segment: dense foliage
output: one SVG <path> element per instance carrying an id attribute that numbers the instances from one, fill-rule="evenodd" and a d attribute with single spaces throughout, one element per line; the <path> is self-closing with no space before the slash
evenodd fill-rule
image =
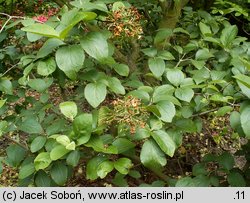
<path id="1" fill-rule="evenodd" d="M 0 41 L 0 136 L 2 141 L 1 169 L 7 166 L 18 170 L 19 186 L 64 186 L 72 178 L 80 165 L 84 168 L 83 178 L 91 181 L 103 179 L 115 186 L 127 186 L 133 179 L 142 186 L 149 183 L 143 180 L 143 173 L 152 173 L 156 180 L 152 186 L 250 186 L 250 145 L 248 141 L 250 137 L 250 75 L 250 43 L 247 38 L 249 25 L 249 12 L 244 5 L 249 5 L 249 1 L 207 1 L 208 8 L 187 0 L 144 0 L 140 1 L 130 0 L 125 1 L 101 0 L 96 1 L 84 0 L 68 1 L 32 1 L 25 5 L 27 13 L 14 13 L 15 1 L 0 1 L 8 5 L 6 12 L 1 12 Z M 191 163 L 191 170 L 180 175 L 167 172 L 171 162 L 175 157 L 178 163 L 185 161 L 190 147 L 188 139 L 193 138 L 197 144 L 204 134 L 205 129 L 216 148 L 228 141 L 232 148 L 211 153 L 207 151 L 201 153 L 196 161 Z M 246 29 L 238 34 L 237 24 L 229 18 L 228 13 L 246 24 Z M 235 157 L 243 157 L 245 162 L 241 168 L 235 162 Z M 36 14 L 32 9 L 37 8 Z"/>

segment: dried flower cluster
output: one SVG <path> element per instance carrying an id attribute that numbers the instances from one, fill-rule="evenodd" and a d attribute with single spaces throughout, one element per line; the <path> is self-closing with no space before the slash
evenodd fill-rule
<path id="1" fill-rule="evenodd" d="M 57 14 L 59 10 L 58 8 L 51 8 L 43 14 L 33 17 L 33 19 L 40 23 L 44 23 L 51 17 Z"/>
<path id="2" fill-rule="evenodd" d="M 112 102 L 113 109 L 112 110 L 105 119 L 105 123 L 109 125 L 118 124 L 122 124 L 129 128 L 131 134 L 135 133 L 137 128 L 145 128 L 147 119 L 148 119 L 149 115 L 149 114 L 146 109 L 142 104 L 140 99 L 135 98 L 131 96 L 129 96 L 122 99 L 117 99 L 113 101 Z"/>
<path id="3" fill-rule="evenodd" d="M 122 6 L 119 10 L 113 11 L 111 15 L 107 18 L 108 25 L 108 29 L 112 32 L 114 37 L 138 37 L 143 32 L 141 24 L 141 16 L 137 9 L 134 7 L 127 8 L 123 7 Z"/>

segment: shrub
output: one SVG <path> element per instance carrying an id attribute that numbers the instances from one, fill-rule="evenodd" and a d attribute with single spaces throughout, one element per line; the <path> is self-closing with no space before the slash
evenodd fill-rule
<path id="1" fill-rule="evenodd" d="M 2 70 L 0 81 L 0 114 L 2 119 L 0 123 L 0 136 L 14 144 L 7 146 L 6 155 L 1 161 L 12 167 L 19 168 L 19 184 L 23 186 L 29 185 L 46 186 L 65 185 L 72 175 L 74 170 L 82 161 L 86 166 L 86 180 L 104 179 L 109 174 L 116 174 L 112 182 L 117 185 L 124 185 L 126 177 L 139 178 L 140 172 L 135 165 L 141 164 L 169 185 L 184 186 L 217 186 L 221 184 L 236 186 L 249 184 L 248 169 L 235 169 L 233 156 L 227 152 L 216 156 L 207 156 L 193 168 L 193 177 L 185 177 L 177 181 L 166 175 L 163 170 L 168 167 L 167 160 L 171 159 L 182 144 L 183 135 L 202 132 L 202 116 L 215 112 L 221 116 L 230 114 L 230 123 L 234 134 L 246 138 L 250 138 L 248 121 L 250 114 L 249 95 L 250 85 L 249 68 L 250 48 L 246 38 L 237 36 L 237 25 L 231 25 L 223 16 L 214 16 L 204 11 L 193 11 L 191 7 L 185 7 L 182 20 L 170 24 L 161 22 L 157 19 L 165 20 L 165 5 L 160 6 L 156 2 L 151 3 L 152 7 L 142 6 L 140 2 L 115 2 L 87 1 L 83 4 L 78 0 L 71 2 L 72 9 L 65 7 L 55 16 L 41 20 L 30 18 L 20 19 L 4 27 L 0 37 L 0 41 L 4 46 L 0 53 Z M 224 175 L 217 175 L 217 168 L 210 174 L 207 163 L 216 162 Z M 245 156 L 250 151 L 245 147 L 242 152 Z M 221 181 L 225 174 L 228 182 Z M 177 0 L 175 4 L 181 8 L 186 4 L 179 5 Z M 177 28 L 171 27 L 177 23 Z M 160 22 L 160 28 L 156 27 Z"/>

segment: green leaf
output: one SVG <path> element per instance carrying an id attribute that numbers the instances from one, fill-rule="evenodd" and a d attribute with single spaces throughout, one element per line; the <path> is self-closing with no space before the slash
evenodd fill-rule
<path id="1" fill-rule="evenodd" d="M 176 113 L 175 107 L 173 103 L 168 101 L 161 101 L 156 104 L 158 105 L 156 105 L 161 115 L 160 119 L 165 122 L 172 122 L 172 120 Z"/>
<path id="2" fill-rule="evenodd" d="M 51 185 L 51 180 L 49 176 L 44 171 L 40 170 L 41 171 L 38 171 L 35 177 L 35 183 L 37 187 L 50 187 Z"/>
<path id="3" fill-rule="evenodd" d="M 19 127 L 19 130 L 23 131 L 30 134 L 39 134 L 43 133 L 43 129 L 38 121 L 33 118 L 29 118 L 24 121 L 22 123 Z"/>
<path id="4" fill-rule="evenodd" d="M 192 174 L 195 176 L 203 175 L 207 175 L 209 173 L 207 171 L 204 163 L 198 163 L 194 165 L 192 169 Z"/>
<path id="5" fill-rule="evenodd" d="M 119 75 L 127 77 L 129 74 L 129 67 L 127 65 L 123 64 L 115 64 L 112 66 L 113 68 Z"/>
<path id="6" fill-rule="evenodd" d="M 153 102 L 156 103 L 163 100 L 169 100 L 166 98 L 170 98 L 168 97 L 170 96 L 174 93 L 175 89 L 173 86 L 169 85 L 161 85 L 163 86 L 156 87 L 153 94 Z"/>
<path id="7" fill-rule="evenodd" d="M 236 172 L 232 172 L 228 175 L 227 180 L 230 185 L 230 186 L 235 187 L 246 187 L 246 182 L 244 178 L 240 173 Z"/>
<path id="8" fill-rule="evenodd" d="M 133 165 L 131 160 L 127 158 L 122 158 L 118 159 L 118 160 L 114 162 L 114 167 L 119 173 L 120 171 L 120 173 L 125 175 L 129 173 L 129 169 L 132 168 Z"/>
<path id="9" fill-rule="evenodd" d="M 206 60 L 212 57 L 213 57 L 215 56 L 211 53 L 210 53 L 208 49 L 201 49 L 197 51 L 195 56 L 195 60 L 202 61 L 202 60 Z"/>
<path id="10" fill-rule="evenodd" d="M 206 41 L 211 42 L 217 45 L 221 45 L 220 40 L 218 38 L 208 37 L 204 37 L 203 40 Z"/>
<path id="11" fill-rule="evenodd" d="M 156 130 L 158 130 L 162 129 L 163 125 L 162 121 L 159 119 L 155 118 L 151 118 L 150 121 L 150 127 L 151 131 Z"/>
<path id="12" fill-rule="evenodd" d="M 110 161 L 105 161 L 103 162 L 98 166 L 97 171 L 97 175 L 102 179 L 106 177 L 108 173 L 110 173 L 114 168 L 114 166 L 112 162 Z"/>
<path id="13" fill-rule="evenodd" d="M 104 12 L 108 12 L 108 10 L 106 4 L 103 2 L 89 2 L 89 0 L 85 0 L 83 4 L 83 1 L 81 0 L 77 1 L 72 1 L 71 4 L 72 5 L 77 8 L 80 8 L 87 11 L 96 10 L 102 11 Z"/>
<path id="14" fill-rule="evenodd" d="M 68 156 L 66 160 L 67 164 L 72 166 L 75 167 L 78 165 L 80 158 L 80 153 L 77 149 L 76 151 L 72 151 Z"/>
<path id="15" fill-rule="evenodd" d="M 53 73 L 56 69 L 56 63 L 53 57 L 51 57 L 43 61 L 39 61 L 37 67 L 37 72 L 38 74 L 43 76 L 47 76 Z"/>
<path id="16" fill-rule="evenodd" d="M 35 168 L 37 171 L 41 169 L 44 169 L 48 167 L 52 161 L 50 158 L 50 153 L 48 152 L 42 152 L 35 158 L 34 162 L 35 166 Z"/>
<path id="17" fill-rule="evenodd" d="M 154 131 L 152 132 L 152 136 L 156 142 L 163 152 L 164 152 L 171 157 L 173 157 L 176 147 L 176 145 L 174 141 L 171 136 L 167 135 L 169 134 L 161 130 L 157 130 L 159 131 Z"/>
<path id="18" fill-rule="evenodd" d="M 151 112 L 158 117 L 162 116 L 161 115 L 159 110 L 157 106 L 155 105 L 148 105 L 150 106 L 146 106 L 146 110 L 149 112 Z"/>
<path id="19" fill-rule="evenodd" d="M 118 154 L 124 153 L 125 152 L 135 147 L 135 144 L 129 140 L 125 138 L 119 138 L 115 140 L 112 144 L 113 145 L 117 148 L 118 152 Z"/>
<path id="20" fill-rule="evenodd" d="M 238 29 L 236 25 L 231 26 L 230 24 L 230 26 L 226 26 L 222 31 L 222 33 L 220 37 L 221 42 L 225 48 L 229 48 L 229 47 L 233 41 L 236 37 L 238 32 Z"/>
<path id="21" fill-rule="evenodd" d="M 154 141 L 150 139 L 151 140 L 147 140 L 143 145 L 141 150 L 140 159 L 143 165 L 149 168 L 154 171 L 158 171 L 162 169 L 162 167 L 166 165 L 167 161 L 166 160 L 165 155 Z"/>
<path id="22" fill-rule="evenodd" d="M 250 88 L 250 77 L 242 74 L 237 74 L 239 75 L 233 76 L 235 78 L 249 88 Z"/>
<path id="23" fill-rule="evenodd" d="M 52 53 L 54 49 L 60 46 L 65 44 L 64 42 L 59 39 L 55 38 L 51 38 L 47 40 L 39 50 L 37 53 L 37 58 L 43 58 L 47 56 L 51 53 Z"/>
<path id="24" fill-rule="evenodd" d="M 192 107 L 188 106 L 183 106 L 181 109 L 181 113 L 184 118 L 190 118 L 193 114 L 194 109 Z"/>
<path id="25" fill-rule="evenodd" d="M 134 170 L 130 170 L 129 172 L 129 176 L 134 177 L 132 178 L 138 179 L 142 177 L 139 171 Z"/>
<path id="26" fill-rule="evenodd" d="M 197 132 L 197 127 L 195 123 L 195 122 L 190 119 L 180 119 L 176 122 L 176 126 L 181 130 L 185 132 L 191 132 L 189 133 L 196 132 Z"/>
<path id="27" fill-rule="evenodd" d="M 202 22 L 200 22 L 199 25 L 200 30 L 203 35 L 206 36 L 211 36 L 212 33 L 210 27 Z"/>
<path id="28" fill-rule="evenodd" d="M 64 118 L 59 118 L 58 120 L 54 120 L 53 123 L 48 126 L 47 126 L 46 130 L 46 134 L 49 135 L 51 135 L 62 132 L 64 130 L 65 126 L 65 122 Z"/>
<path id="29" fill-rule="evenodd" d="M 24 179 L 29 176 L 33 174 L 35 171 L 34 163 L 29 163 L 29 164 L 22 166 L 19 172 L 19 179 Z"/>
<path id="30" fill-rule="evenodd" d="M 195 186 L 192 178 L 190 177 L 186 177 L 179 179 L 176 183 L 175 187 L 194 187 Z"/>
<path id="31" fill-rule="evenodd" d="M 92 135 L 90 140 L 85 145 L 86 147 L 90 147 L 94 149 L 97 152 L 101 152 L 111 154 L 117 154 L 118 152 L 117 148 L 114 146 L 105 147 L 103 142 L 101 138 L 99 137 L 101 136 L 93 135 Z"/>
<path id="32" fill-rule="evenodd" d="M 192 71 L 193 75 L 194 74 L 192 78 L 193 78 L 197 85 L 198 84 L 199 84 L 206 81 L 207 80 L 211 77 L 210 75 L 210 71 L 209 71 L 205 68 L 201 68 L 203 69 Z"/>
<path id="33" fill-rule="evenodd" d="M 191 62 L 196 68 L 200 70 L 200 69 L 204 68 L 204 67 L 206 63 L 206 62 L 202 60 L 203 61 L 191 60 Z"/>
<path id="34" fill-rule="evenodd" d="M 115 77 L 110 77 L 108 80 L 108 86 L 111 90 L 113 92 L 116 94 L 119 94 L 124 95 L 125 93 L 125 89 L 122 85 L 120 81 L 120 80 Z"/>
<path id="35" fill-rule="evenodd" d="M 59 33 L 52 27 L 46 24 L 36 23 L 37 24 L 33 24 L 28 26 L 21 29 L 23 31 L 32 33 L 40 35 L 47 37 L 52 37 L 59 38 Z"/>
<path id="36" fill-rule="evenodd" d="M 178 69 L 171 69 L 167 71 L 167 78 L 170 82 L 172 84 L 176 86 L 179 86 L 183 81 L 185 77 L 182 71 Z"/>
<path id="37" fill-rule="evenodd" d="M 135 90 L 128 93 L 128 95 L 130 95 L 136 98 L 140 99 L 144 102 L 146 103 L 147 102 L 150 100 L 150 96 L 149 95 L 146 91 L 140 90 Z"/>
<path id="38" fill-rule="evenodd" d="M 0 138 L 4 133 L 5 131 L 8 126 L 8 122 L 6 121 L 0 121 Z"/>
<path id="39" fill-rule="evenodd" d="M 150 47 L 152 48 L 146 48 L 141 50 L 145 55 L 151 57 L 155 57 L 157 54 L 157 50 L 158 49 L 154 48 Z"/>
<path id="40" fill-rule="evenodd" d="M 165 70 L 165 63 L 163 59 L 159 58 L 151 58 L 148 60 L 148 64 L 149 68 L 155 77 L 158 78 L 162 76 Z"/>
<path id="41" fill-rule="evenodd" d="M 83 40 L 81 40 L 81 45 L 86 52 L 92 57 L 101 62 L 105 62 L 105 59 L 108 58 L 109 54 L 109 50 L 107 41 L 103 34 L 99 32 L 90 32 L 85 36 Z"/>
<path id="42" fill-rule="evenodd" d="M 93 119 L 92 114 L 83 113 L 85 114 L 81 114 L 74 119 L 73 124 L 73 129 L 77 137 L 84 137 L 88 138 L 82 144 L 86 143 L 89 140 L 91 132 L 92 132 L 92 127 Z M 86 135 L 90 135 L 88 136 L 86 137 Z"/>
<path id="43" fill-rule="evenodd" d="M 245 108 L 244 108 L 240 116 L 240 120 L 242 128 L 246 136 L 246 138 L 250 139 L 250 127 L 249 123 L 250 119 L 250 106 L 249 106 Z"/>
<path id="44" fill-rule="evenodd" d="M 60 110 L 63 115 L 71 120 L 75 119 L 73 118 L 76 117 L 77 113 L 77 104 L 76 106 L 75 102 L 69 101 L 65 101 L 67 102 L 60 103 L 59 106 Z"/>
<path id="45" fill-rule="evenodd" d="M 229 96 L 223 96 L 222 94 L 218 93 L 214 94 L 210 97 L 211 102 L 212 101 L 221 102 L 229 102 L 227 101 L 231 99 L 232 101 L 233 97 Z"/>
<path id="46" fill-rule="evenodd" d="M 159 52 L 157 56 L 157 57 L 162 59 L 165 60 L 175 60 L 175 58 L 169 51 L 163 50 Z"/>
<path id="47" fill-rule="evenodd" d="M 193 179 L 194 187 L 206 187 L 210 186 L 210 178 L 206 175 L 200 175 L 194 178 Z"/>
<path id="48" fill-rule="evenodd" d="M 52 85 L 53 81 L 53 79 L 51 78 L 46 78 L 44 79 L 30 79 L 28 83 L 29 86 L 33 89 L 41 93 L 45 91 Z"/>
<path id="49" fill-rule="evenodd" d="M 16 167 L 18 166 L 25 157 L 26 155 L 26 150 L 20 146 L 18 145 L 11 145 L 6 149 L 7 159 L 7 164 L 8 162 L 11 166 Z"/>
<path id="50" fill-rule="evenodd" d="M 107 158 L 103 156 L 99 156 L 95 157 L 88 161 L 86 169 L 86 178 L 89 180 L 96 180 L 98 178 L 97 171 L 98 166 L 103 162 L 107 160 Z"/>
<path id="51" fill-rule="evenodd" d="M 121 10 L 121 9 L 126 7 L 124 3 L 126 2 L 117 1 L 116 3 L 115 1 L 112 7 L 112 11 L 116 11 Z"/>
<path id="52" fill-rule="evenodd" d="M 50 159 L 53 161 L 60 159 L 62 157 L 70 151 L 71 150 L 68 150 L 64 147 L 66 146 L 60 145 L 56 146 L 55 149 L 54 147 L 50 153 Z"/>
<path id="53" fill-rule="evenodd" d="M 36 34 L 28 32 L 27 34 L 27 38 L 29 42 L 35 42 L 42 38 L 43 36 Z"/>
<path id="54" fill-rule="evenodd" d="M 47 140 L 47 138 L 43 136 L 39 136 L 37 137 L 33 140 L 31 144 L 30 149 L 32 153 L 36 152 L 43 148 L 43 147 L 45 144 Z"/>
<path id="55" fill-rule="evenodd" d="M 125 177 L 126 176 L 122 174 L 118 172 L 117 172 L 113 180 L 112 179 L 112 183 L 116 186 L 121 187 L 128 187 L 128 183 Z"/>
<path id="56" fill-rule="evenodd" d="M 58 66 L 66 75 L 68 77 L 72 80 L 74 80 L 77 78 L 77 74 L 82 67 L 85 59 L 84 51 L 82 49 L 80 45 L 70 45 L 59 48 L 56 52 L 56 56 L 55 54 L 56 60 L 56 62 Z"/>
<path id="57" fill-rule="evenodd" d="M 60 135 L 56 137 L 56 141 L 61 144 L 61 145 L 66 146 L 69 144 L 70 144 L 70 140 L 68 136 L 66 135 Z"/>
<path id="58" fill-rule="evenodd" d="M 231 112 L 232 110 L 233 112 L 233 107 L 229 106 L 225 106 L 223 107 L 222 107 L 219 109 L 218 110 L 216 113 L 217 116 L 225 116 L 226 114 Z"/>
<path id="59" fill-rule="evenodd" d="M 237 79 L 237 82 L 240 88 L 245 95 L 249 98 L 250 98 L 250 77 L 247 76 L 242 74 L 239 74 L 233 77 Z"/>
<path id="60" fill-rule="evenodd" d="M 220 181 L 218 177 L 216 176 L 210 176 L 210 182 L 211 186 L 219 187 L 220 183 Z"/>
<path id="61" fill-rule="evenodd" d="M 58 162 L 54 164 L 53 165 L 51 169 L 51 177 L 55 182 L 57 184 L 61 186 L 63 186 L 66 182 L 68 178 L 68 169 L 66 165 L 60 162 Z"/>
<path id="62" fill-rule="evenodd" d="M 12 95 L 13 93 L 13 87 L 11 81 L 5 78 L 0 78 L 0 92 L 3 92 L 7 94 Z"/>
<path id="63" fill-rule="evenodd" d="M 235 163 L 233 156 L 227 152 L 224 152 L 223 154 L 218 157 L 218 161 L 221 167 L 225 169 L 230 170 L 232 169 Z"/>
<path id="64" fill-rule="evenodd" d="M 169 129 L 167 132 L 168 135 L 172 138 L 175 143 L 176 147 L 180 147 L 182 145 L 183 135 L 182 131 L 180 130 L 173 129 Z"/>
<path id="65" fill-rule="evenodd" d="M 159 45 L 163 47 L 166 45 L 166 38 L 170 37 L 173 33 L 172 29 L 168 28 L 164 28 L 166 29 L 159 29 L 159 30 L 156 35 L 154 39 L 154 43 L 156 46 L 160 46 Z"/>
<path id="66" fill-rule="evenodd" d="M 85 87 L 84 94 L 86 99 L 91 106 L 95 108 L 99 106 L 104 100 L 106 97 L 107 92 L 106 87 L 103 83 L 99 82 L 95 82 L 97 83 L 90 83 Z"/>
<path id="67" fill-rule="evenodd" d="M 73 141 L 69 143 L 66 147 L 67 150 L 75 150 L 76 145 L 74 141 Z"/>
<path id="68" fill-rule="evenodd" d="M 191 88 L 187 87 L 181 87 L 177 89 L 176 88 L 175 95 L 178 99 L 179 99 L 183 101 L 190 102 L 194 95 L 194 91 Z"/>
<path id="69" fill-rule="evenodd" d="M 165 182 L 161 180 L 157 180 L 153 182 L 152 182 L 151 186 L 148 187 L 165 187 L 166 186 L 166 182 Z"/>
<path id="70" fill-rule="evenodd" d="M 238 85 L 240 88 L 243 94 L 249 98 L 250 98 L 250 88 L 246 85 L 245 84 L 247 83 L 243 83 L 239 81 L 237 81 Z"/>
<path id="71" fill-rule="evenodd" d="M 136 131 L 135 135 L 133 136 L 133 140 L 142 140 L 150 137 L 150 130 L 148 129 L 142 128 L 138 128 Z"/>
<path id="72" fill-rule="evenodd" d="M 0 102 L 0 108 L 2 108 L 4 104 L 5 104 L 7 100 L 6 99 L 4 100 L 1 99 Z"/>
<path id="73" fill-rule="evenodd" d="M 240 120 L 241 114 L 238 112 L 235 111 L 231 113 L 230 118 L 230 123 L 231 127 L 235 130 L 240 126 L 241 126 L 241 118 Z"/>
<path id="74" fill-rule="evenodd" d="M 77 24 L 81 21 L 87 21 L 92 20 L 96 18 L 97 14 L 93 12 L 79 12 L 71 19 L 70 19 L 69 23 L 66 25 L 62 25 L 65 27 L 60 33 L 60 38 L 63 39 L 67 36 L 70 30 Z"/>

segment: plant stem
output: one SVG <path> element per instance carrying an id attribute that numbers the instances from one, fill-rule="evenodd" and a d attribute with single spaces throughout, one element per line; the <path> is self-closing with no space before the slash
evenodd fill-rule
<path id="1" fill-rule="evenodd" d="M 159 24 L 159 29 L 175 29 L 181 15 L 181 11 L 185 5 L 190 1 L 188 0 L 179 0 L 177 1 L 160 1 L 160 5 L 162 10 L 162 18 Z M 165 43 L 159 43 L 155 44 L 158 49 L 162 49 L 165 48 L 166 44 L 168 44 L 169 41 L 171 36 L 167 36 L 164 42 Z"/>

